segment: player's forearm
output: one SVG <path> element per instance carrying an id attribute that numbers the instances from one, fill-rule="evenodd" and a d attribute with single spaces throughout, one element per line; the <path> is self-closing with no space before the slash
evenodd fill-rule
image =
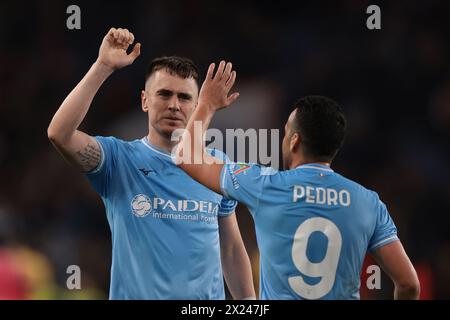
<path id="1" fill-rule="evenodd" d="M 222 192 L 220 186 L 220 179 L 223 163 L 210 155 L 205 151 L 203 138 L 204 134 L 208 128 L 215 111 L 227 106 L 237 99 L 238 93 L 228 96 L 229 91 L 233 85 L 236 76 L 236 72 L 231 72 L 231 63 L 229 63 L 225 69 L 225 62 L 222 60 L 216 74 L 213 78 L 215 65 L 211 64 L 204 82 L 200 91 L 198 105 L 191 118 L 184 133 L 177 152 L 176 163 L 193 178 L 208 188 L 218 193 Z M 200 123 L 200 129 L 198 129 L 198 123 Z"/>
<path id="2" fill-rule="evenodd" d="M 253 282 L 251 264 L 248 256 L 243 245 L 241 246 L 237 246 L 228 253 L 223 253 L 222 262 L 224 276 L 229 290 L 235 300 L 239 300 L 243 299 L 256 298 Z"/>
<path id="3" fill-rule="evenodd" d="M 202 161 L 208 156 L 205 151 L 203 138 L 207 130 L 214 115 L 214 112 L 211 111 L 205 106 L 200 101 L 190 120 L 186 128 L 188 133 L 185 140 L 183 144 L 183 150 L 189 150 L 191 155 L 189 164 L 195 163 L 197 164 Z"/>
<path id="4" fill-rule="evenodd" d="M 205 151 L 203 138 L 208 128 L 214 114 L 215 113 L 206 108 L 200 101 L 189 120 L 184 133 L 180 142 L 176 160 L 179 166 L 195 179 L 198 179 L 202 172 L 202 165 L 209 162 L 208 161 L 210 157 Z"/>
<path id="5" fill-rule="evenodd" d="M 218 193 L 221 193 L 220 184 L 220 178 L 223 162 L 218 158 L 213 157 L 206 152 L 203 139 L 205 133 L 213 116 L 213 112 L 207 111 L 200 107 L 199 106 L 189 121 L 188 125 L 180 143 L 180 148 L 177 153 L 177 165 L 189 174 L 193 178 L 208 188 Z"/>
<path id="6" fill-rule="evenodd" d="M 53 141 L 62 143 L 73 135 L 83 120 L 87 113 L 94 97 L 102 84 L 109 76 L 113 71 L 113 70 L 100 62 L 95 62 L 85 76 L 65 99 L 54 116 L 48 128 L 48 136 Z"/>

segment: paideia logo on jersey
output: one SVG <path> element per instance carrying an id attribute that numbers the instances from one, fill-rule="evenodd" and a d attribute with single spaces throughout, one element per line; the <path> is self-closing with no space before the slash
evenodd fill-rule
<path id="1" fill-rule="evenodd" d="M 147 196 L 143 194 L 138 194 L 132 199 L 131 204 L 132 213 L 138 217 L 143 217 L 147 215 L 151 212 L 152 208 L 151 199 Z"/>
<path id="2" fill-rule="evenodd" d="M 206 213 L 214 215 L 218 215 L 219 204 L 208 201 L 184 199 L 180 200 L 169 200 L 157 197 L 155 197 L 152 199 L 147 196 L 143 194 L 138 194 L 132 199 L 131 203 L 131 207 L 133 214 L 139 217 L 143 217 L 149 214 L 150 212 L 158 210 L 162 212 L 172 213 L 175 212 L 195 212 Z"/>

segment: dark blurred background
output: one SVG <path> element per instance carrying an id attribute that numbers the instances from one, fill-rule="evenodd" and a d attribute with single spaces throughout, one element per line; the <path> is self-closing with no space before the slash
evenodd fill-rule
<path id="1" fill-rule="evenodd" d="M 127 27 L 142 44 L 142 54 L 134 64 L 113 74 L 100 90 L 81 128 L 92 135 L 114 135 L 124 139 L 140 138 L 147 133 L 147 117 L 140 110 L 140 91 L 143 87 L 146 64 L 154 57 L 173 54 L 191 57 L 205 73 L 209 63 L 221 59 L 231 60 L 238 72 L 237 90 L 242 94 L 235 106 L 217 115 L 215 126 L 219 128 L 251 128 L 282 129 L 296 99 L 306 94 L 319 94 L 333 97 L 343 106 L 349 121 L 348 137 L 333 166 L 335 170 L 377 192 L 386 204 L 399 230 L 399 235 L 419 274 L 424 299 L 450 299 L 450 174 L 449 169 L 450 107 L 450 1 L 406 1 L 374 2 L 353 0 L 300 2 L 295 5 L 281 2 L 183 1 L 166 0 L 113 2 L 87 1 L 1 1 L 0 9 L 0 298 L 35 299 L 104 299 L 108 296 L 111 255 L 110 234 L 102 202 L 85 178 L 66 164 L 52 147 L 47 138 L 46 129 L 58 106 L 95 61 L 102 38 L 111 27 Z M 258 255 L 251 218 L 244 207 L 238 207 L 238 218 L 245 243 L 253 261 L 255 282 L 258 282 Z M 366 273 L 363 267 L 362 297 L 368 299 L 393 298 L 392 285 L 384 276 L 381 290 L 367 290 L 365 284 Z M 68 265 L 79 265 L 82 271 L 82 290 L 66 290 L 67 269 Z M 368 30 L 366 7 L 375 3 L 381 7 L 381 30 Z M 66 7 L 75 3 L 81 8 L 81 30 L 68 30 Z M 366 265 L 373 263 L 368 257 Z"/>

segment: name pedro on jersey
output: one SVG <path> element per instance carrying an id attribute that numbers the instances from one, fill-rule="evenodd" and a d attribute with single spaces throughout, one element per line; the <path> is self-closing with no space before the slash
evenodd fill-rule
<path id="1" fill-rule="evenodd" d="M 350 193 L 347 189 L 338 190 L 331 188 L 327 188 L 317 187 L 306 185 L 307 186 L 299 185 L 295 185 L 293 188 L 293 202 L 304 201 L 307 203 L 334 206 L 338 205 L 348 207 L 351 203 Z"/>

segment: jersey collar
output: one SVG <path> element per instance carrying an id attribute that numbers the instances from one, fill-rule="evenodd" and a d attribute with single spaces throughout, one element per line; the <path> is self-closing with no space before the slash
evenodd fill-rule
<path id="1" fill-rule="evenodd" d="M 159 154 L 172 159 L 171 154 L 170 155 L 167 151 L 157 147 L 153 145 L 148 141 L 148 137 L 146 136 L 142 138 L 141 141 L 146 147 Z"/>
<path id="2" fill-rule="evenodd" d="M 335 172 L 329 167 L 331 166 L 315 163 L 306 163 L 308 164 L 303 164 L 295 168 L 296 169 L 313 169 L 325 171 L 330 172 Z"/>

